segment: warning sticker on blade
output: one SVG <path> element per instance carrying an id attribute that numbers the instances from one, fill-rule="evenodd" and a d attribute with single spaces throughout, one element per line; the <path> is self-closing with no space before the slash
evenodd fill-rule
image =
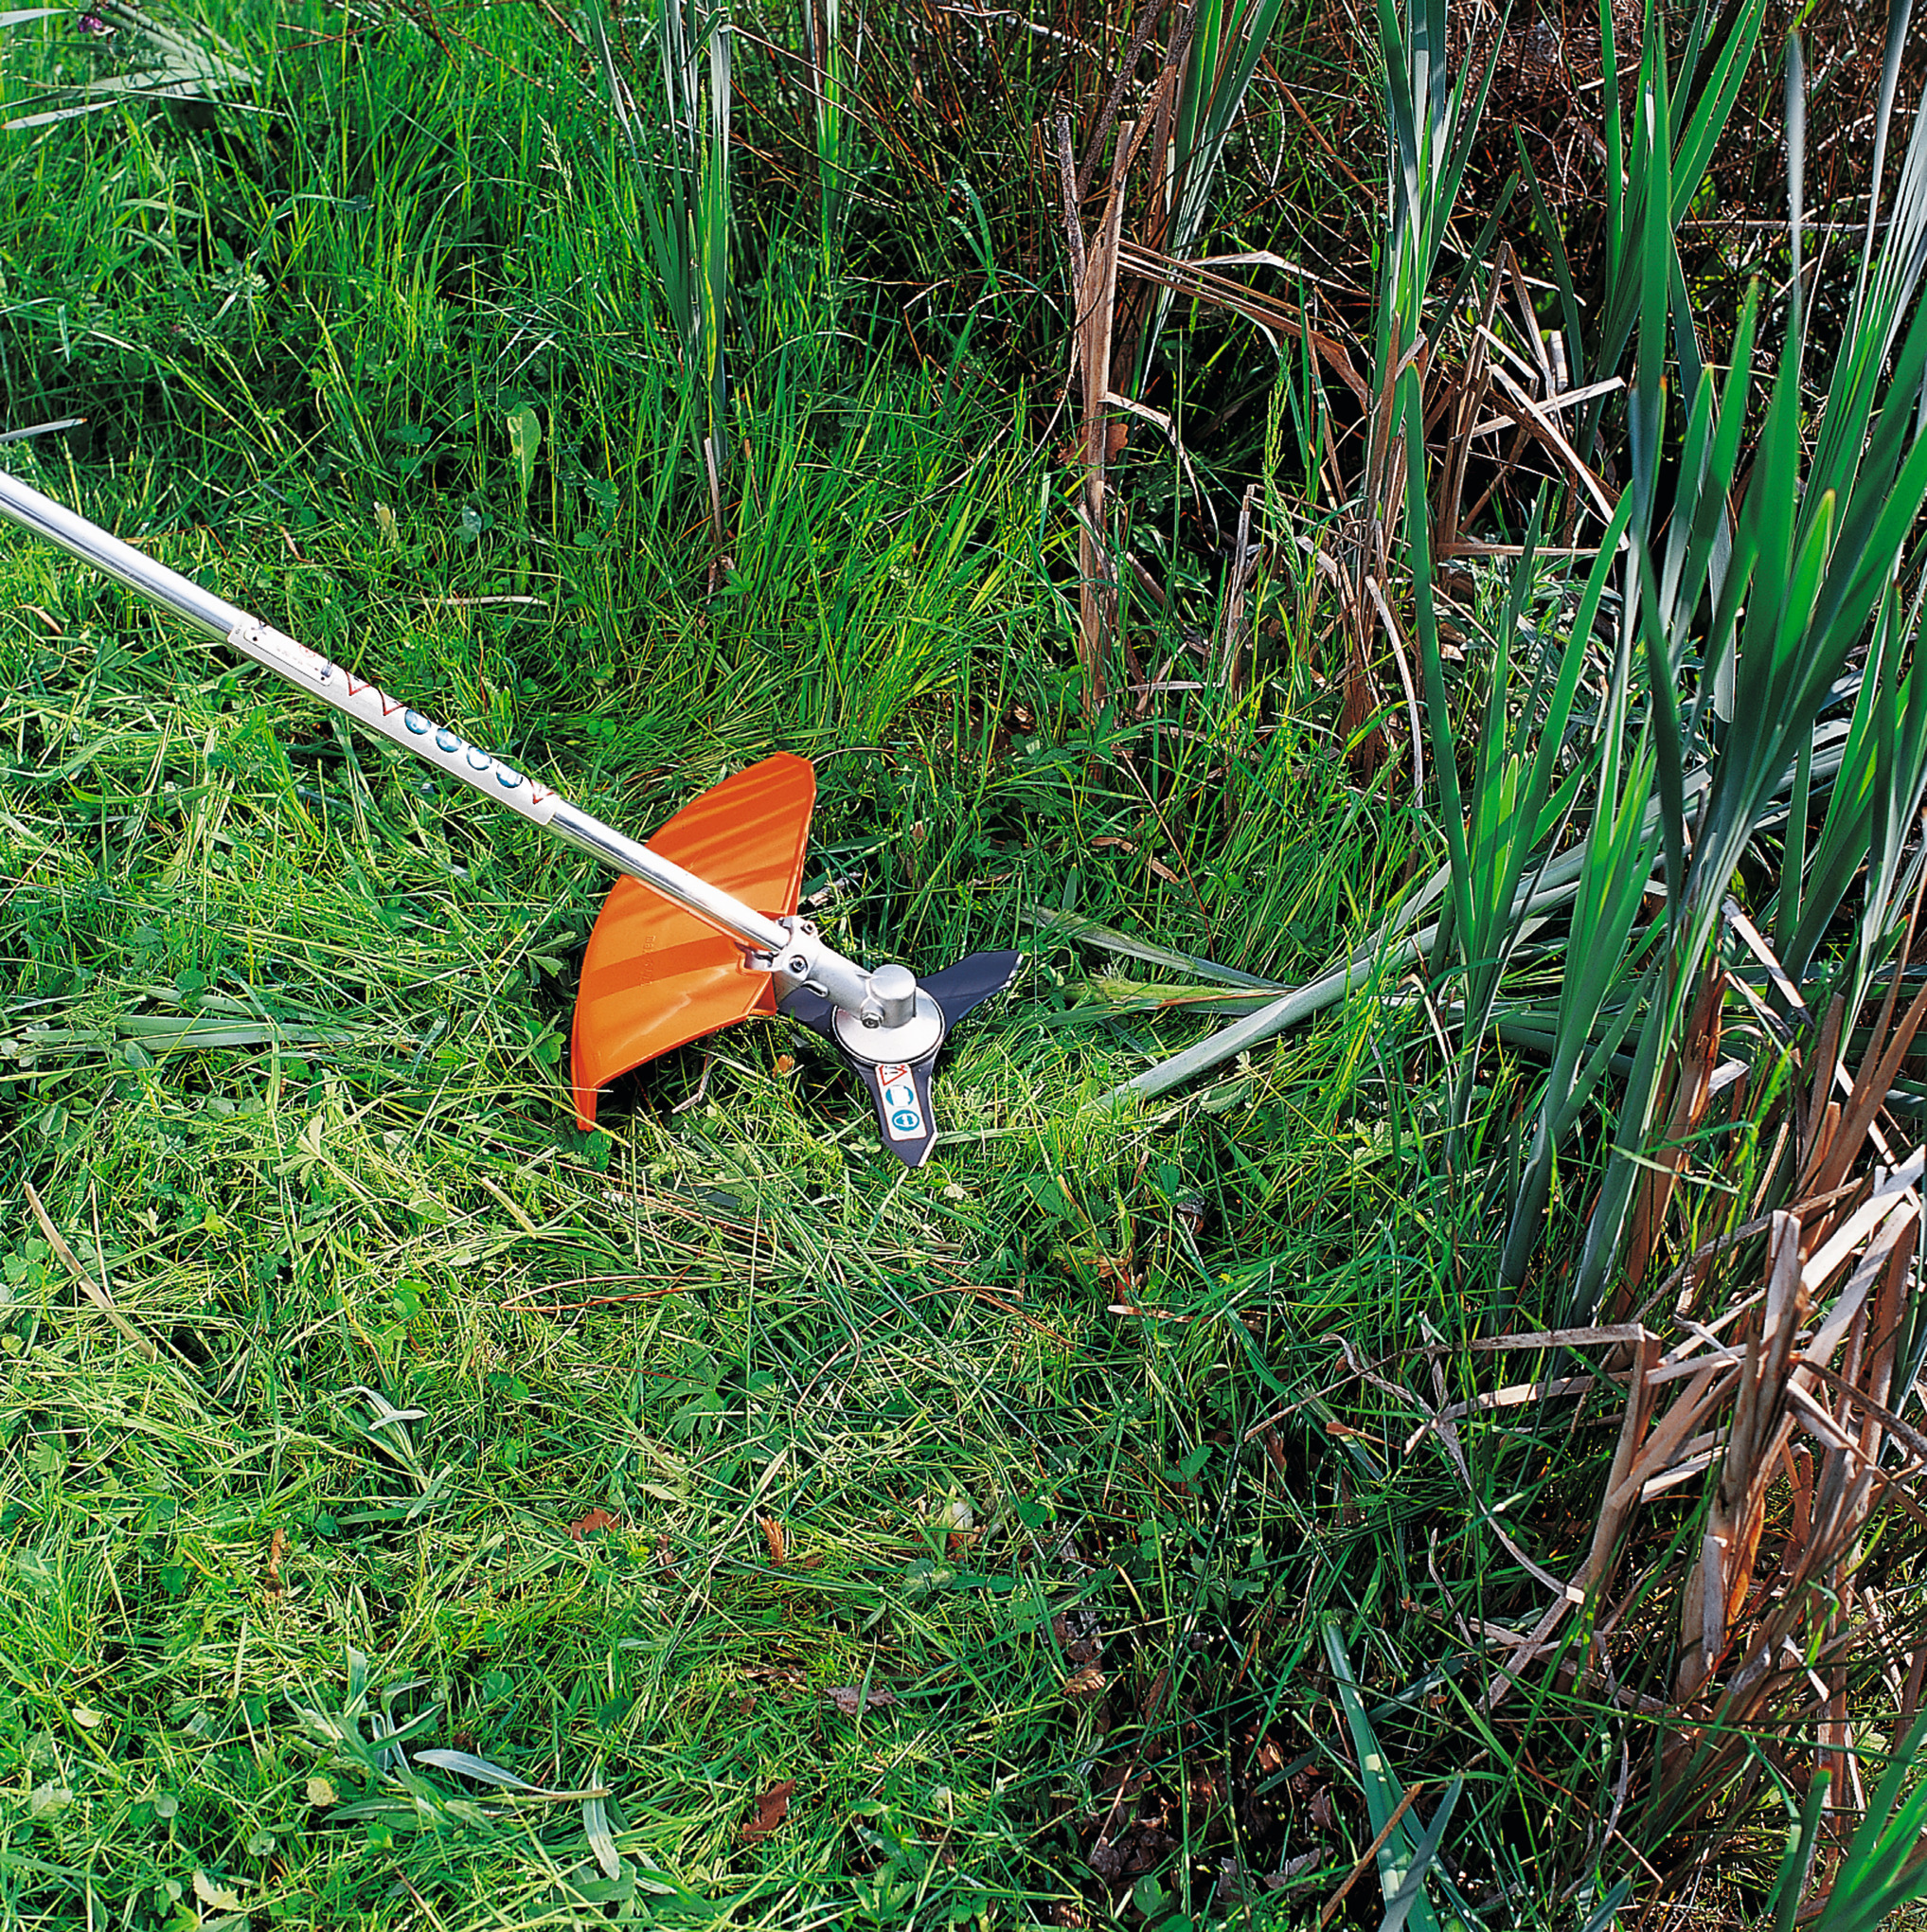
<path id="1" fill-rule="evenodd" d="M 907 1141 L 922 1139 L 925 1130 L 925 1122 L 911 1069 L 904 1064 L 889 1064 L 877 1066 L 876 1075 L 882 1098 L 882 1116 L 887 1132 L 893 1140 Z"/>

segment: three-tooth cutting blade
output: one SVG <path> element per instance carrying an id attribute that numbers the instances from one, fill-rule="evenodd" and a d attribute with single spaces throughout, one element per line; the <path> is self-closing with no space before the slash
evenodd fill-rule
<path id="1" fill-rule="evenodd" d="M 795 988 L 779 1000 L 779 1011 L 828 1039 L 865 1085 L 876 1112 L 883 1147 L 911 1168 L 921 1166 L 935 1148 L 937 1134 L 931 1097 L 931 1076 L 941 1043 L 956 1021 L 1009 986 L 1024 959 L 1019 952 L 976 953 L 920 981 L 919 991 L 937 1008 L 941 1029 L 935 1042 L 912 1059 L 881 1059 L 852 1044 L 865 1036 L 846 1024 L 828 1001 L 806 988 Z"/>

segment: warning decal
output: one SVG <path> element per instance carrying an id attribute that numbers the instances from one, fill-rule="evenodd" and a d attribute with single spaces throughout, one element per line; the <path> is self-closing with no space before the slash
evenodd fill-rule
<path id="1" fill-rule="evenodd" d="M 901 1064 L 885 1064 L 875 1068 L 882 1099 L 881 1116 L 892 1140 L 906 1141 L 921 1140 L 925 1132 L 925 1122 L 911 1068 Z"/>

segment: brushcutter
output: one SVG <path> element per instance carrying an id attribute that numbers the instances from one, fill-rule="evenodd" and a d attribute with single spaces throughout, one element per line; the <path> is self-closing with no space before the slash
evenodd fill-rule
<path id="1" fill-rule="evenodd" d="M 622 874 L 603 905 L 584 952 L 572 1027 L 571 1079 L 579 1124 L 593 1127 L 598 1089 L 626 1071 L 743 1018 L 782 1012 L 823 1036 L 865 1086 L 877 1113 L 883 1146 L 910 1167 L 922 1165 L 936 1143 L 930 1073 L 953 1024 L 1009 984 L 1022 959 L 1015 952 L 975 953 L 920 981 L 901 963 L 865 969 L 834 948 L 796 907 L 814 795 L 814 767 L 804 758 L 779 753 L 727 778 L 679 811 L 646 844 L 631 838 L 419 711 L 160 564 L 17 479 L 0 474 L 0 514 L 104 572 L 307 692 Z"/>

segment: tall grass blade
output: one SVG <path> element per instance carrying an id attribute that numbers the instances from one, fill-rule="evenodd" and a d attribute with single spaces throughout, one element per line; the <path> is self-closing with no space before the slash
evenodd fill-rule
<path id="1" fill-rule="evenodd" d="M 1415 1849 L 1412 1864 L 1395 1889 L 1386 1898 L 1386 1910 L 1379 1932 L 1401 1932 L 1425 1896 L 1425 1884 L 1436 1860 L 1452 1816 L 1464 1788 L 1464 1778 L 1460 1776 L 1452 1779 L 1428 1828 Z"/>
<path id="2" fill-rule="evenodd" d="M 1384 1834 L 1404 1798 L 1403 1788 L 1384 1757 L 1361 1697 L 1336 1622 L 1329 1621 L 1324 1626 L 1325 1647 L 1358 1762 L 1367 1815 L 1375 1835 Z M 1423 1874 L 1437 1852 L 1436 1838 L 1429 1848 L 1408 1815 L 1391 1828 L 1378 1852 L 1381 1884 L 1388 1906 L 1387 1923 L 1395 1906 L 1401 1912 L 1398 1924 L 1410 1923 L 1420 1932 L 1440 1932 L 1439 1922 L 1423 1888 Z M 1458 1793 L 1455 1787 L 1441 1803 L 1434 1827 L 1439 1836 Z M 1401 1900 L 1405 1880 L 1416 1872 L 1421 1881 L 1418 1888 Z"/>
<path id="3" fill-rule="evenodd" d="M 1789 1833 L 1787 1847 L 1766 1906 L 1773 1911 L 1773 1932 L 1793 1932 L 1817 1852 L 1827 1795 L 1830 1780 L 1829 1772 L 1822 1771 L 1814 1777 L 1805 1803 Z"/>
<path id="4" fill-rule="evenodd" d="M 819 239 L 826 273 L 838 257 L 851 195 L 860 168 L 859 124 L 852 105 L 859 94 L 864 54 L 865 12 L 860 3 L 854 9 L 854 30 L 846 34 L 842 0 L 801 1 L 802 53 L 811 90 L 817 167 Z"/>
<path id="5" fill-rule="evenodd" d="M 1246 97 L 1284 10 L 1284 0 L 1211 0 L 1193 9 L 1183 29 L 1182 63 L 1169 118 L 1168 152 L 1152 158 L 1160 171 L 1143 241 L 1153 250 L 1188 259 L 1204 232 L 1214 186 L 1226 143 L 1245 105 Z M 1172 303 L 1172 290 L 1160 285 L 1134 354 L 1133 375 L 1140 392 Z"/>
<path id="6" fill-rule="evenodd" d="M 653 125 L 640 113 L 617 65 L 603 0 L 590 0 L 588 15 L 607 89 L 634 170 L 648 252 L 676 328 L 695 425 L 693 439 L 707 495 L 713 543 L 720 557 L 726 541 L 723 480 L 727 462 L 727 376 L 723 340 L 730 304 L 730 135 L 733 26 L 725 0 L 699 15 L 696 0 L 655 0 L 651 19 L 660 79 L 659 116 Z"/>

